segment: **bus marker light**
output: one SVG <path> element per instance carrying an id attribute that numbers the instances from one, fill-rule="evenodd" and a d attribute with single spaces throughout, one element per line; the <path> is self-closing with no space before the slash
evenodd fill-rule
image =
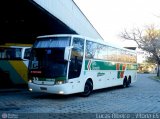
<path id="1" fill-rule="evenodd" d="M 56 84 L 59 85 L 64 83 L 64 81 L 57 81 Z"/>
<path id="2" fill-rule="evenodd" d="M 64 92 L 63 91 L 59 91 L 59 94 L 64 94 Z"/>

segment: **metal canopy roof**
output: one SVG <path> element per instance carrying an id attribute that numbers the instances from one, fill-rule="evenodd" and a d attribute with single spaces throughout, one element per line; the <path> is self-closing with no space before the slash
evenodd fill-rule
<path id="1" fill-rule="evenodd" d="M 61 34 L 78 34 L 98 39 L 102 39 L 98 32 L 96 31 L 92 25 L 87 19 L 72 0 L 2 0 L 0 6 L 0 12 L 1 16 L 0 19 L 0 44 L 7 43 L 7 42 L 18 43 L 32 43 L 34 42 L 36 37 L 40 35 Z"/>

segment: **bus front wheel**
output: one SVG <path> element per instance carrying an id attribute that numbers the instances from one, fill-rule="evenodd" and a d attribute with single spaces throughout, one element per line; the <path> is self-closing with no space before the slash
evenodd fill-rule
<path id="1" fill-rule="evenodd" d="M 127 87 L 129 87 L 131 83 L 131 77 L 130 75 L 127 81 Z"/>
<path id="2" fill-rule="evenodd" d="M 93 89 L 93 84 L 90 80 L 86 80 L 88 81 L 86 82 L 84 88 L 84 92 L 82 94 L 83 97 L 87 97 L 88 96 L 92 93 Z"/>

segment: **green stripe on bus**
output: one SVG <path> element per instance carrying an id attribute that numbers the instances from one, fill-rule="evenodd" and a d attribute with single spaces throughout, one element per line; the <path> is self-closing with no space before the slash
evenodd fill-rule
<path id="1" fill-rule="evenodd" d="M 28 71 L 27 67 L 22 60 L 11 60 L 9 61 L 8 61 L 12 66 L 14 69 L 15 71 L 16 69 L 16 71 L 24 82 L 26 82 L 26 85 L 28 81 L 27 77 L 28 79 L 27 74 L 27 69 Z"/>
<path id="2" fill-rule="evenodd" d="M 102 61 L 90 60 L 85 60 L 85 70 L 137 70 L 137 64 L 131 64 L 119 63 L 109 62 L 105 61 L 107 62 Z"/>

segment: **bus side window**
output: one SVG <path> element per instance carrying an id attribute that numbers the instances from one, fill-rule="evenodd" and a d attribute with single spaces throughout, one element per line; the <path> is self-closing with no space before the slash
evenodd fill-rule
<path id="1" fill-rule="evenodd" d="M 108 47 L 108 60 L 113 61 L 117 61 L 117 49 L 113 47 Z"/>
<path id="2" fill-rule="evenodd" d="M 24 59 L 29 59 L 30 57 L 31 48 L 27 48 L 29 49 L 25 49 L 24 55 Z"/>
<path id="3" fill-rule="evenodd" d="M 95 54 L 97 49 L 97 43 L 90 41 L 86 41 L 86 56 L 85 57 L 89 59 L 91 59 L 95 58 Z"/>
<path id="4" fill-rule="evenodd" d="M 6 59 L 12 59 L 12 54 L 11 49 L 7 49 L 6 52 Z"/>
<path id="5" fill-rule="evenodd" d="M 83 40 L 79 38 L 74 38 L 73 43 L 73 48 L 71 54 L 71 60 L 69 68 L 69 79 L 79 77 L 81 72 L 82 64 L 83 57 L 84 51 L 84 40 Z"/>
<path id="6" fill-rule="evenodd" d="M 22 51 L 22 49 L 20 48 L 16 48 L 15 50 L 14 59 L 21 59 Z"/>
<path id="7" fill-rule="evenodd" d="M 4 56 L 5 54 L 3 49 L 0 49 L 0 59 L 4 59 L 6 57 Z"/>

